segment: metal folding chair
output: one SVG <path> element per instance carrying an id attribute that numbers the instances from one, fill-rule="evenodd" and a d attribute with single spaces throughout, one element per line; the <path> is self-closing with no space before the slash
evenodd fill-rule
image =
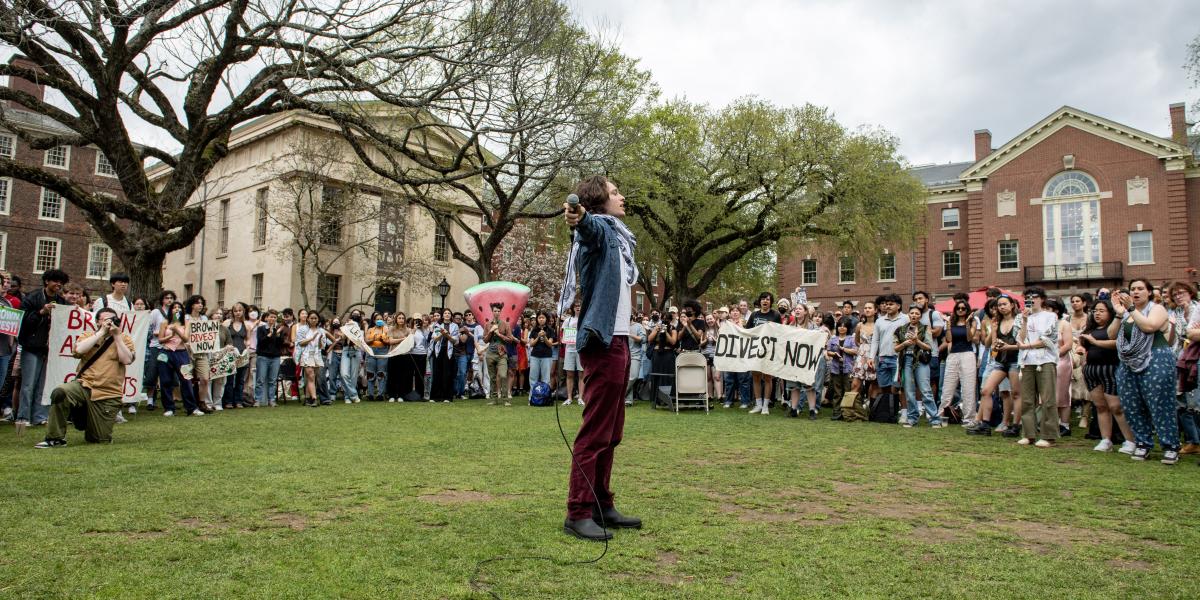
<path id="1" fill-rule="evenodd" d="M 708 366 L 705 357 L 699 352 L 681 352 L 676 359 L 676 380 L 674 404 L 674 409 L 677 414 L 681 408 L 703 408 L 707 414 L 709 410 L 708 383 Z"/>

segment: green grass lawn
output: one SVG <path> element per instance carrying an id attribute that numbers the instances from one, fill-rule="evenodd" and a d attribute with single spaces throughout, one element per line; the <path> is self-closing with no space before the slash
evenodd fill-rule
<path id="1" fill-rule="evenodd" d="M 638 406 L 630 411 L 613 478 L 619 508 L 646 520 L 645 530 L 619 531 L 603 561 L 576 567 L 539 561 L 503 561 L 484 566 L 479 591 L 468 584 L 478 561 L 499 555 L 544 555 L 563 562 L 593 559 L 603 548 L 562 534 L 568 461 L 551 408 L 487 407 L 475 401 L 450 404 L 369 404 L 241 410 L 193 419 L 145 412 L 116 429 L 114 445 L 86 445 L 74 430 L 65 449 L 33 450 L 45 429 L 31 428 L 22 440 L 1 429 L 3 505 L 0 538 L 0 598 L 487 598 L 487 589 L 503 598 L 1084 598 L 1195 597 L 1195 550 L 1200 547 L 1200 471 L 1191 457 L 1173 468 L 1090 451 L 1092 443 L 1075 437 L 1052 450 L 1018 447 L 1005 438 L 969 438 L 957 427 L 939 430 L 763 417 L 732 410 L 674 415 Z M 580 408 L 561 409 L 569 438 L 578 426 Z"/>

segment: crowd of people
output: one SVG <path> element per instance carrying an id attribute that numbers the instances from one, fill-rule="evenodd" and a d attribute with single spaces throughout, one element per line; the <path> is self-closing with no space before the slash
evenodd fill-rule
<path id="1" fill-rule="evenodd" d="M 1165 464 L 1175 464 L 1181 454 L 1200 454 L 1200 393 L 1196 388 L 1196 342 L 1200 341 L 1200 305 L 1194 285 L 1180 281 L 1159 288 L 1140 278 L 1113 292 L 1105 288 L 1060 299 L 1035 286 L 1024 290 L 1023 299 L 990 287 L 984 307 L 971 307 L 967 294 L 957 294 L 948 315 L 935 310 L 929 293 L 916 291 L 907 307 L 895 293 L 818 312 L 797 295 L 777 300 L 771 292 L 707 312 L 693 299 L 665 311 L 633 312 L 629 328 L 630 372 L 626 406 L 640 399 L 663 404 L 671 396 L 675 359 L 682 352 L 701 352 L 710 364 L 709 395 L 727 409 L 736 405 L 752 414 L 769 415 L 772 407 L 790 417 L 818 418 L 823 408 L 832 408 L 832 420 L 879 417 L 910 429 L 924 420 L 934 428 L 960 423 L 969 435 L 1004 435 L 1023 445 L 1046 448 L 1072 433 L 1073 420 L 1097 441 L 1095 451 L 1118 451 L 1144 461 L 1158 442 Z M 65 273 L 53 269 L 42 274 L 42 286 L 23 294 L 19 278 L 4 276 L 2 304 L 25 311 L 19 336 L 0 335 L 0 398 L 5 418 L 20 427 L 48 425 L 45 447 L 64 444 L 62 421 L 81 401 L 80 386 L 106 409 L 93 411 L 92 419 L 119 423 L 138 410 L 178 413 L 194 416 L 292 401 L 315 407 L 339 402 L 448 402 L 475 397 L 504 406 L 543 383 L 564 404 L 583 403 L 583 379 L 575 345 L 578 304 L 562 315 L 529 309 L 514 327 L 502 322 L 498 305 L 487 329 L 468 311 L 436 310 L 423 314 L 365 312 L 358 308 L 333 318 L 311 310 L 261 308 L 241 302 L 214 308 L 199 294 L 181 300 L 169 289 L 150 299 L 129 296 L 127 275 L 113 274 L 108 292 L 93 299 Z M 827 332 L 828 344 L 812 384 L 779 380 L 763 373 L 719 372 L 713 361 L 718 330 L 726 323 L 749 329 L 765 322 Z M 100 325 L 91 345 L 78 344 L 74 350 L 81 361 L 78 381 L 51 394 L 52 406 L 43 406 L 50 318 L 54 305 L 73 305 L 95 312 Z M 150 324 L 144 357 L 143 388 L 137 403 L 119 403 L 120 389 L 97 379 L 119 372 L 127 344 L 104 344 L 113 314 L 149 309 Z M 234 349 L 250 359 L 228 376 L 210 377 L 210 357 L 189 348 L 187 325 L 194 320 L 220 322 L 218 347 Z M 355 323 L 369 352 L 343 334 L 342 324 Z M 111 440 L 111 426 L 87 429 L 90 442 Z M 406 354 L 393 351 L 403 343 L 412 345 Z"/>

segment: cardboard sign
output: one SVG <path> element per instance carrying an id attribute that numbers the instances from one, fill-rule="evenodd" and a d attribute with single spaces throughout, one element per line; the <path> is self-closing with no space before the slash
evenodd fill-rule
<path id="1" fill-rule="evenodd" d="M 238 363 L 242 355 L 235 348 L 227 347 L 219 350 L 210 355 L 210 380 L 226 377 L 234 374 L 239 366 Z"/>
<path id="2" fill-rule="evenodd" d="M 73 355 L 75 344 L 81 335 L 89 334 L 97 329 L 93 313 L 79 308 L 60 305 L 52 311 L 49 339 L 50 350 L 46 367 L 46 379 L 42 399 L 44 405 L 50 405 L 50 394 L 56 386 L 72 381 L 75 377 L 75 372 L 81 361 Z M 120 317 L 120 331 L 130 336 L 134 344 L 134 361 L 125 367 L 125 382 L 123 388 L 123 402 L 135 403 L 141 391 L 150 316 L 149 311 L 124 312 L 114 307 Z"/>
<path id="3" fill-rule="evenodd" d="M 714 366 L 722 372 L 738 372 L 757 371 L 791 381 L 813 385 L 819 360 L 826 348 L 828 334 L 821 330 L 807 330 L 768 322 L 750 329 L 738 328 L 727 321 L 722 324 L 716 340 Z"/>
<path id="4" fill-rule="evenodd" d="M 0 334 L 6 334 L 16 337 L 19 333 L 23 317 L 24 311 L 8 307 L 0 307 Z"/>
<path id="5" fill-rule="evenodd" d="M 188 336 L 189 334 L 188 346 L 193 354 L 202 354 L 215 352 L 218 348 L 219 339 L 220 323 L 216 321 L 191 320 L 188 324 Z"/>

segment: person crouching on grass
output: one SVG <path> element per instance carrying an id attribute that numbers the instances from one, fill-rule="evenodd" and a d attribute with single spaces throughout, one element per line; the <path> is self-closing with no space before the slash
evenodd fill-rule
<path id="1" fill-rule="evenodd" d="M 585 382 L 583 420 L 574 444 L 564 532 L 588 540 L 607 540 L 613 536 L 608 528 L 641 528 L 641 520 L 621 514 L 615 507 L 610 482 L 615 447 L 622 441 L 625 412 L 624 399 L 630 365 L 628 338 L 631 307 L 631 288 L 637 281 L 638 271 L 634 261 L 635 237 L 619 218 L 625 217 L 625 200 L 615 185 L 602 176 L 592 176 L 581 182 L 575 190 L 582 204 L 576 213 L 565 203 L 565 221 L 575 232 L 564 286 L 558 309 L 561 314 L 572 304 L 576 289 L 575 272 L 578 268 L 581 299 L 575 343 Z"/>
<path id="2" fill-rule="evenodd" d="M 73 355 L 80 360 L 75 380 L 56 387 L 51 393 L 51 407 L 46 438 L 34 447 L 40 449 L 66 446 L 67 421 L 75 408 L 86 408 L 85 440 L 90 443 L 107 443 L 112 441 L 112 430 L 122 403 L 125 369 L 135 358 L 133 341 L 127 334 L 120 332 L 118 316 L 113 308 L 101 308 L 96 314 L 97 330 L 81 337 L 75 343 Z"/>

